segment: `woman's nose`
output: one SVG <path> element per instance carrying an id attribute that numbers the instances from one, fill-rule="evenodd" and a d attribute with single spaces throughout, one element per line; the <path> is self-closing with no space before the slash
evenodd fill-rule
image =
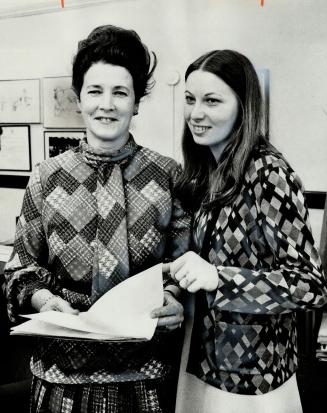
<path id="1" fill-rule="evenodd" d="M 106 110 L 110 110 L 114 109 L 114 98 L 112 94 L 110 93 L 103 93 L 101 97 L 100 103 L 99 105 L 101 109 Z"/>
<path id="2" fill-rule="evenodd" d="M 201 104 L 202 103 L 195 103 L 191 111 L 191 118 L 195 120 L 198 119 L 204 119 L 202 118 L 206 115 L 205 114 L 203 110 L 203 108 Z"/>

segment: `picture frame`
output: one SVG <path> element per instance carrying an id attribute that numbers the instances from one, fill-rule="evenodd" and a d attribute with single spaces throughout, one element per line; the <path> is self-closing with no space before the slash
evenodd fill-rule
<path id="1" fill-rule="evenodd" d="M 44 155 L 45 159 L 61 154 L 67 150 L 72 148 L 78 146 L 80 141 L 85 135 L 85 131 L 81 130 L 62 130 L 58 131 L 44 131 Z"/>
<path id="2" fill-rule="evenodd" d="M 4 175 L 0 174 L 0 188 L 21 189 L 26 189 L 29 179 L 30 179 L 30 175 Z"/>
<path id="3" fill-rule="evenodd" d="M 77 105 L 77 98 L 71 86 L 71 76 L 63 76 L 61 77 L 53 77 L 43 78 L 43 122 L 45 128 L 62 128 L 66 129 L 75 128 L 80 129 L 85 127 L 83 119 Z"/>
<path id="4" fill-rule="evenodd" d="M 40 79 L 22 79 L 20 80 L 0 80 L 0 118 L 2 124 L 11 124 L 20 123 L 24 124 L 29 123 L 41 123 L 40 106 Z"/>
<path id="5" fill-rule="evenodd" d="M 0 171 L 12 171 L 31 172 L 31 152 L 30 129 L 30 125 L 11 125 L 1 124 L 0 127 L 0 148 Z"/>
<path id="6" fill-rule="evenodd" d="M 262 108 L 265 116 L 263 118 L 262 131 L 264 135 L 268 135 L 267 134 L 269 130 L 269 100 L 270 78 L 270 73 L 269 69 L 263 69 L 258 69 L 257 74 L 258 72 L 258 77 L 261 90 L 263 106 Z M 269 138 L 269 136 L 266 137 Z"/>

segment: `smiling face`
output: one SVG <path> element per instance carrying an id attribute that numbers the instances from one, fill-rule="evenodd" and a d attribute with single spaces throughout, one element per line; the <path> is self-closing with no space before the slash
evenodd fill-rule
<path id="1" fill-rule="evenodd" d="M 86 126 L 88 142 L 91 146 L 109 148 L 115 150 L 123 146 L 128 139 L 130 123 L 134 113 L 137 109 L 138 104 L 135 104 L 135 97 L 132 77 L 128 70 L 121 66 L 112 65 L 100 61 L 92 65 L 85 74 L 78 104 Z"/>
<path id="2" fill-rule="evenodd" d="M 221 78 L 210 72 L 197 70 L 190 73 L 186 82 L 185 100 L 184 113 L 185 119 L 195 142 L 200 145 L 209 146 L 217 161 L 230 138 L 239 110 L 238 98 L 235 93 Z"/>

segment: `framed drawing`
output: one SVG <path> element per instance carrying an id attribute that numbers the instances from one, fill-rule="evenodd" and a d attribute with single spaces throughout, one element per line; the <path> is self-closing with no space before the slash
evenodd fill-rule
<path id="1" fill-rule="evenodd" d="M 0 171 L 22 171 L 26 172 L 31 171 L 31 159 L 30 136 L 30 127 L 27 125 L 0 125 Z"/>
<path id="2" fill-rule="evenodd" d="M 67 76 L 63 77 L 43 78 L 43 103 L 44 125 L 45 128 L 84 128 L 84 124 L 83 119 L 77 106 L 77 98 L 71 87 L 71 77 Z"/>
<path id="3" fill-rule="evenodd" d="M 28 79 L 24 80 L 4 80 L 0 81 L 0 114 L 1 122 L 9 124 L 18 123 L 40 123 L 40 83 L 39 79 Z"/>
<path id="4" fill-rule="evenodd" d="M 70 149 L 79 145 L 80 139 L 84 138 L 85 132 L 83 131 L 66 131 L 44 131 L 44 139 L 45 159 L 58 155 L 64 152 L 69 149 Z"/>

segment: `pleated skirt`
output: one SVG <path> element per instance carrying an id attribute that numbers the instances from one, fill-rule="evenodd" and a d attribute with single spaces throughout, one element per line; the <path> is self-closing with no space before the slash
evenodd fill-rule
<path id="1" fill-rule="evenodd" d="M 76 384 L 78 385 L 55 384 L 33 377 L 30 413 L 120 413 L 173 413 L 173 405 L 171 400 L 165 393 L 165 384 L 160 380 L 148 380 L 122 383 L 98 384 Z"/>

